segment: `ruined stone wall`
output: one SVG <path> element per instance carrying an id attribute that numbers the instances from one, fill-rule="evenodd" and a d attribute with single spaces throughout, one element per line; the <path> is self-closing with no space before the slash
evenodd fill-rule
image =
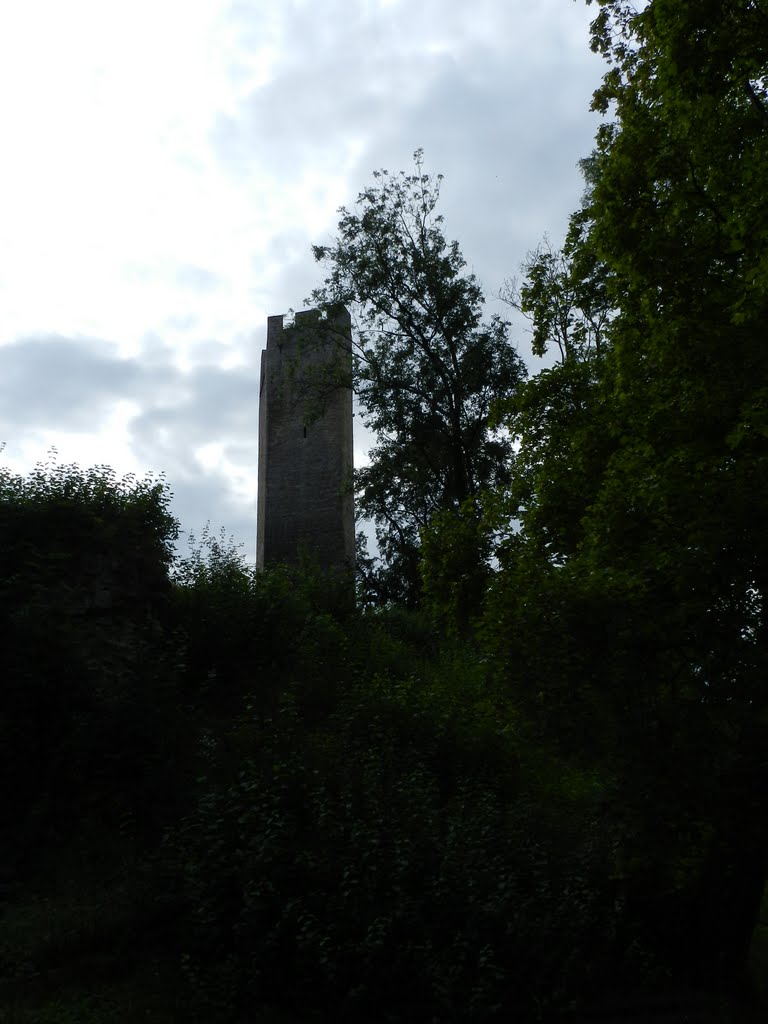
<path id="1" fill-rule="evenodd" d="M 315 310 L 297 313 L 293 324 L 285 327 L 283 315 L 268 318 L 267 348 L 262 354 L 260 387 L 257 566 L 279 562 L 294 563 L 305 553 L 325 568 L 351 568 L 354 563 L 354 518 L 351 482 L 353 464 L 351 323 L 348 312 L 341 308 L 331 320 L 321 320 Z"/>

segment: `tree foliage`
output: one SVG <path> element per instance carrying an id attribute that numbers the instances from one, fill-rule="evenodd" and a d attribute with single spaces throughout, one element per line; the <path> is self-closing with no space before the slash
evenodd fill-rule
<path id="1" fill-rule="evenodd" d="M 162 625 L 170 598 L 168 571 L 179 526 L 169 511 L 170 493 L 163 480 L 119 478 L 106 466 L 85 469 L 57 463 L 55 454 L 25 477 L 0 469 L 0 640 L 4 654 L 0 706 L 1 773 L 6 785 L 5 826 L 13 829 L 16 855 L 38 858 L 46 843 L 53 842 L 76 811 L 84 819 L 97 814 L 114 823 L 125 813 L 139 830 L 152 826 L 153 808 L 141 799 L 138 778 L 143 771 L 157 772 L 158 793 L 170 775 L 171 742 L 176 726 L 163 721 L 158 696 L 174 689 L 173 653 L 162 640 Z"/>
<path id="2" fill-rule="evenodd" d="M 383 170 L 374 174 L 375 183 L 361 192 L 354 210 L 340 209 L 339 233 L 332 245 L 314 246 L 314 255 L 329 274 L 312 296 L 312 303 L 329 311 L 339 302 L 355 310 L 355 384 L 366 424 L 376 435 L 367 466 L 356 474 L 359 512 L 375 521 L 380 553 L 389 572 L 390 595 L 413 601 L 417 587 L 419 536 L 436 514 L 455 510 L 507 476 L 510 452 L 509 439 L 491 424 L 495 402 L 512 392 L 526 373 L 508 338 L 508 325 L 497 316 L 483 323 L 483 295 L 474 275 L 467 273 L 458 243 L 446 241 L 438 208 L 441 178 L 423 173 L 421 151 L 416 151 L 415 173 L 392 175 Z"/>
<path id="3" fill-rule="evenodd" d="M 478 673 L 442 667 L 439 673 L 422 672 L 418 682 L 398 678 L 380 658 L 378 675 L 340 693 L 327 714 L 311 722 L 303 710 L 312 685 L 305 679 L 285 688 L 274 714 L 255 723 L 239 763 L 204 793 L 196 810 L 182 822 L 169 850 L 173 873 L 188 893 L 187 974 L 200 1020 L 231 1020 L 266 1002 L 339 1020 L 439 1019 L 446 1021 L 490 1021 L 515 1010 L 526 1014 L 563 1007 L 582 974 L 609 943 L 617 912 L 610 888 L 603 885 L 607 849 L 596 850 L 595 789 L 587 785 L 545 797 L 541 776 L 521 765 L 513 740 L 500 737 L 495 707 L 485 699 Z M 357 652 L 363 651 L 374 634 L 357 626 Z"/>
<path id="4" fill-rule="evenodd" d="M 519 441 L 515 478 L 497 526 L 518 520 L 523 529 L 505 531 L 486 625 L 495 657 L 543 734 L 614 774 L 626 809 L 624 842 L 633 847 L 627 892 L 643 942 L 684 971 L 735 973 L 745 964 L 745 953 L 766 873 L 765 807 L 750 794 L 765 791 L 764 731 L 768 720 L 763 684 L 767 662 L 765 509 L 768 505 L 765 326 L 768 301 L 765 246 L 768 186 L 768 22 L 763 4 L 656 0 L 643 6 L 600 0 L 592 42 L 611 64 L 594 103 L 607 116 L 585 169 L 588 189 L 560 254 L 543 249 L 529 261 L 519 305 L 532 316 L 538 351 L 557 345 L 562 361 L 534 377 L 508 409 L 507 425 Z M 678 918 L 698 921 L 698 940 L 679 958 L 682 938 L 667 916 L 676 905 Z M 594 313 L 604 314 L 597 344 Z"/>

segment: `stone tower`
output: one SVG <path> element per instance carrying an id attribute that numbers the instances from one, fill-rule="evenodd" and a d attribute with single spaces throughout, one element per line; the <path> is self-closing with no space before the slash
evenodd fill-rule
<path id="1" fill-rule="evenodd" d="M 353 569 L 355 545 L 352 482 L 353 457 L 351 380 L 352 376 L 351 320 L 348 311 L 340 307 L 332 318 L 322 320 L 316 311 L 297 312 L 293 325 L 284 327 L 282 315 L 268 317 L 267 347 L 261 358 L 259 426 L 257 548 L 257 567 L 279 562 L 294 563 L 303 555 L 316 560 L 322 568 L 343 571 Z"/>

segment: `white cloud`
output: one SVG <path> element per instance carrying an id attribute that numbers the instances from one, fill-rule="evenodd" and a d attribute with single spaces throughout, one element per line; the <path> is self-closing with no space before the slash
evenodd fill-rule
<path id="1" fill-rule="evenodd" d="M 592 122 L 586 108 L 601 71 L 587 44 L 588 11 L 578 4 L 447 0 L 280 0 L 132 0 L 31 0 L 5 5 L 0 16 L 0 134 L 4 154 L 0 191 L 0 367 L 7 367 L 0 424 L 10 444 L 5 457 L 30 465 L 55 443 L 66 460 L 110 462 L 118 469 L 166 471 L 176 493 L 176 507 L 198 530 L 207 517 L 251 538 L 254 514 L 257 365 L 268 315 L 299 307 L 319 278 L 308 247 L 331 236 L 339 204 L 351 205 L 375 167 L 408 168 L 414 148 L 425 146 L 428 170 L 443 171 L 446 226 L 491 294 L 546 231 L 556 239 L 581 192 L 575 161 L 591 149 Z"/>

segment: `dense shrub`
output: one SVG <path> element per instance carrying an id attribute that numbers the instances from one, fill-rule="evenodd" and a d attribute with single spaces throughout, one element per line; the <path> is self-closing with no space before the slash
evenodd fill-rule
<path id="1" fill-rule="evenodd" d="M 459 709 L 432 690 L 432 707 L 414 699 L 415 684 L 381 680 L 348 690 L 322 722 L 309 726 L 302 710 L 304 682 L 289 689 L 272 715 L 248 722 L 250 746 L 236 770 L 203 793 L 198 806 L 169 841 L 168 854 L 190 917 L 186 964 L 191 1014 L 202 1020 L 247 1020 L 249 1006 L 267 1004 L 325 1012 L 334 1019 L 485 1021 L 511 1009 L 532 1014 L 542 999 L 560 1007 L 580 989 L 598 951 L 611 941 L 614 908 L 605 885 L 607 865 L 594 820 L 591 788 L 547 800 L 517 758 L 512 737 L 500 735 L 481 703 Z"/>
<path id="2" fill-rule="evenodd" d="M 234 543 L 222 533 L 217 539 L 206 526 L 199 543 L 192 537 L 190 554 L 174 564 L 174 619 L 184 651 L 185 679 L 188 696 L 214 711 L 240 712 L 244 697 L 269 702 L 285 682 L 306 668 L 320 685 L 318 675 L 334 675 L 325 662 L 336 648 L 330 636 L 324 642 L 321 632 L 335 633 L 334 622 L 351 612 L 347 583 L 329 578 L 310 566 L 294 571 L 280 566 L 259 572 L 246 563 Z"/>
<path id="3" fill-rule="evenodd" d="M 156 797 L 171 785 L 173 746 L 177 718 L 174 714 L 172 653 L 161 627 L 169 595 L 168 571 L 178 526 L 168 510 L 170 495 L 163 481 L 118 478 L 106 466 L 86 470 L 57 464 L 54 459 L 24 477 L 0 470 L 0 639 L 4 653 L 0 696 L 0 776 L 4 781 L 4 825 L 9 831 L 4 856 L 36 857 L 91 818 L 149 827 L 157 809 L 146 797 L 146 778 L 152 776 Z"/>

